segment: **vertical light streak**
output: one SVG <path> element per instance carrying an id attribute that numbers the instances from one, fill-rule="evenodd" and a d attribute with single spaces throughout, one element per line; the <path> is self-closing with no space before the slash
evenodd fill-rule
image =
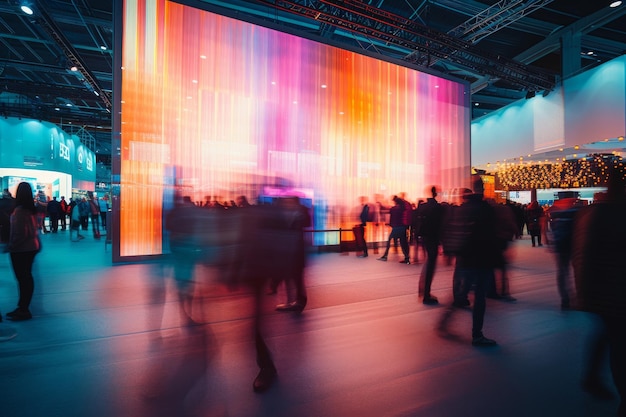
<path id="1" fill-rule="evenodd" d="M 123 51 L 121 192 L 120 197 L 120 256 L 159 254 L 162 250 L 162 211 L 166 168 L 176 166 L 176 180 L 196 202 L 217 195 L 222 200 L 231 200 L 238 194 L 258 190 L 249 184 L 284 176 L 295 186 L 312 190 L 316 207 L 329 207 L 329 211 L 348 213 L 362 195 L 405 193 L 412 202 L 423 196 L 426 186 L 434 183 L 445 189 L 464 186 L 469 162 L 469 112 L 464 99 L 467 86 L 377 59 L 164 0 L 127 0 L 125 4 Z M 317 228 L 352 227 L 354 217 L 315 215 Z M 257 195 L 246 195 L 252 201 Z"/>

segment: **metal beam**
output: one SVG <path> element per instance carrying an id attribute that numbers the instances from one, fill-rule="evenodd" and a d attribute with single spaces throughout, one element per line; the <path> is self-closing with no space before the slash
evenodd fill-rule
<path id="1" fill-rule="evenodd" d="M 515 57 L 515 60 L 525 64 L 529 64 L 559 49 L 561 45 L 561 38 L 568 32 L 579 32 L 585 34 L 607 24 L 616 19 L 626 15 L 626 7 L 622 7 L 612 8 L 606 7 L 586 17 L 579 19 L 572 24 L 558 30 L 540 42 Z"/>
<path id="2" fill-rule="evenodd" d="M 452 62 L 463 67 L 472 69 L 478 74 L 487 74 L 525 88 L 542 89 L 552 89 L 556 83 L 553 76 L 498 55 L 476 49 L 472 44 L 419 24 L 408 19 L 354 0 L 320 0 L 313 3 L 301 0 L 258 0 L 280 11 L 294 14 L 333 25 L 355 33 L 363 34 L 387 42 L 402 46 L 410 51 L 416 51 L 420 54 L 419 58 L 432 57 Z M 415 63 L 420 64 L 419 60 Z"/>
<path id="3" fill-rule="evenodd" d="M 56 42 L 72 65 L 76 66 L 78 70 L 83 77 L 85 82 L 96 96 L 104 103 L 106 108 L 110 109 L 112 105 L 111 101 L 108 95 L 100 86 L 96 78 L 82 61 L 79 54 L 73 46 L 65 37 L 54 21 L 49 15 L 43 6 L 41 1 L 36 1 L 37 17 L 35 20 L 50 37 Z"/>
<path id="4" fill-rule="evenodd" d="M 458 37 L 472 43 L 476 43 L 488 36 L 552 2 L 554 0 L 532 0 L 528 1 L 520 0 L 502 0 L 497 3 L 489 7 L 447 33 L 453 36 Z"/>

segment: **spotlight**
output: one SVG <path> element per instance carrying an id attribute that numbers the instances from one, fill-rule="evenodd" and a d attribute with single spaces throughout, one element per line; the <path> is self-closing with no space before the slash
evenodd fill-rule
<path id="1" fill-rule="evenodd" d="M 525 97 L 526 99 L 530 99 L 534 97 L 535 97 L 535 91 L 528 91 Z"/>
<path id="2" fill-rule="evenodd" d="M 28 2 L 24 1 L 20 4 L 20 8 L 22 11 L 23 12 L 28 15 L 32 15 L 34 12 L 32 8 L 32 5 Z"/>

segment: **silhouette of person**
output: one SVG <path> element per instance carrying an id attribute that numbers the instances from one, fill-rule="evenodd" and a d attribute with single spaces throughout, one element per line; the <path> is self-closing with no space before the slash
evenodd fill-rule
<path id="1" fill-rule="evenodd" d="M 561 301 L 561 309 L 565 310 L 570 309 L 571 287 L 571 276 L 570 272 L 572 252 L 572 237 L 574 225 L 574 218 L 580 206 L 578 200 L 574 198 L 557 199 L 548 211 L 550 219 L 550 225 L 552 232 L 552 242 L 557 260 L 557 286 Z"/>
<path id="2" fill-rule="evenodd" d="M 33 199 L 33 192 L 29 183 L 23 182 L 18 185 L 15 201 L 15 208 L 10 218 L 11 225 L 10 236 L 5 251 L 10 253 L 11 262 L 14 273 L 18 282 L 19 292 L 18 306 L 15 310 L 6 314 L 7 318 L 13 320 L 30 320 L 32 316 L 29 307 L 34 293 L 34 279 L 32 273 L 32 268 L 36 254 L 40 251 L 41 247 L 38 232 L 38 212 Z"/>
<path id="3" fill-rule="evenodd" d="M 353 229 L 355 236 L 356 250 L 362 252 L 356 257 L 364 258 L 368 257 L 368 250 L 367 243 L 365 237 L 365 228 L 370 217 L 370 207 L 367 200 L 367 197 L 363 196 L 359 198 L 361 206 L 360 208 L 359 219 L 360 223 Z"/>
<path id="4" fill-rule="evenodd" d="M 417 207 L 417 215 L 419 218 L 420 229 L 418 234 L 422 237 L 422 241 L 426 252 L 426 262 L 422 270 L 419 283 L 419 294 L 422 296 L 424 304 L 438 304 L 438 299 L 431 295 L 431 287 L 436 267 L 440 241 L 443 215 L 443 209 L 436 199 L 437 194 L 436 187 L 432 185 L 431 190 L 431 197 Z"/>
<path id="5" fill-rule="evenodd" d="M 276 310 L 281 311 L 291 311 L 302 312 L 307 304 L 307 297 L 306 288 L 304 280 L 304 273 L 306 253 L 303 229 L 311 226 L 311 218 L 307 208 L 300 203 L 299 197 L 295 196 L 278 199 L 279 213 L 282 218 L 282 231 L 281 235 L 287 239 L 273 243 L 280 246 L 282 241 L 283 245 L 279 248 L 284 254 L 287 259 L 283 259 L 287 272 L 284 278 L 287 292 L 287 303 L 276 305 Z"/>
<path id="6" fill-rule="evenodd" d="M 464 240 L 456 252 L 456 273 L 460 274 L 466 294 L 473 285 L 474 289 L 474 303 L 472 315 L 472 345 L 477 346 L 496 346 L 495 340 L 484 337 L 483 331 L 484 317 L 486 309 L 486 287 L 493 273 L 493 269 L 497 259 L 496 222 L 496 217 L 494 209 L 488 202 L 483 199 L 484 188 L 482 179 L 476 175 L 473 179 L 473 194 L 464 195 L 465 202 L 458 208 L 458 217 L 464 221 L 456 226 L 463 229 Z M 446 310 L 439 325 L 439 331 L 447 334 L 447 324 L 451 317 L 454 310 L 454 305 Z"/>
<path id="7" fill-rule="evenodd" d="M 604 326 L 598 337 L 593 343 L 601 343 L 604 336 L 609 346 L 610 368 L 617 391 L 620 396 L 620 402 L 617 416 L 626 417 L 626 325 L 626 280 L 624 276 L 622 255 L 626 252 L 626 223 L 622 220 L 626 209 L 625 179 L 617 169 L 610 173 L 606 200 L 581 208 L 575 219 L 572 244 L 572 257 L 579 309 L 596 315 L 601 320 Z M 583 388 L 595 394 L 605 392 L 602 386 L 596 369 L 591 366 L 583 382 Z M 588 365 L 597 360 L 591 355 Z"/>
<path id="8" fill-rule="evenodd" d="M 537 241 L 537 246 L 543 246 L 541 237 L 542 233 L 542 228 L 544 213 L 542 208 L 537 201 L 533 201 L 526 207 L 526 221 L 527 229 L 531 237 L 532 246 L 535 247 L 536 246 L 535 241 Z"/>
<path id="9" fill-rule="evenodd" d="M 403 263 L 410 264 L 409 250 L 407 236 L 407 228 L 404 217 L 405 213 L 405 201 L 397 196 L 393 196 L 394 206 L 390 208 L 389 213 L 390 214 L 389 223 L 392 229 L 388 237 L 386 248 L 382 257 L 378 258 L 378 260 L 387 261 L 392 239 L 398 239 L 404 256 L 404 260 L 400 262 Z"/>

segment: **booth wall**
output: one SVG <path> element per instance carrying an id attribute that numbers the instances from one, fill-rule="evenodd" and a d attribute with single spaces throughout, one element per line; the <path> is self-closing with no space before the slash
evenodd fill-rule
<path id="1" fill-rule="evenodd" d="M 11 118 L 0 118 L 0 167 L 5 174 L 8 169 L 43 171 L 50 171 L 68 174 L 72 177 L 72 186 L 76 188 L 79 183 L 86 190 L 94 190 L 96 166 L 94 153 L 81 143 L 78 137 L 64 132 L 60 127 L 48 122 L 29 119 Z"/>
<path id="2" fill-rule="evenodd" d="M 472 166 L 484 166 L 488 163 L 494 164 L 498 161 L 512 161 L 530 154 L 566 147 L 571 147 L 622 136 L 626 133 L 626 74 L 625 67 L 626 57 L 622 56 L 593 69 L 566 80 L 562 85 L 544 97 L 539 94 L 533 98 L 519 101 L 474 121 L 471 125 L 472 143 Z"/>

